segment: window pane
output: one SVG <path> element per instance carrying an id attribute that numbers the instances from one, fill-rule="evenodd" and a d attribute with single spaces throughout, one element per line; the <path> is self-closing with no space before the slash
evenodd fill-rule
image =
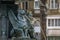
<path id="1" fill-rule="evenodd" d="M 52 5 L 51 3 L 52 7 L 52 9 L 54 5 L 52 4 L 54 3 L 53 0 L 51 1 Z"/>
<path id="2" fill-rule="evenodd" d="M 58 26 L 60 26 L 60 19 L 58 19 Z"/>
<path id="3" fill-rule="evenodd" d="M 26 2 L 26 6 L 25 6 L 27 10 L 28 8 L 28 2 Z"/>
<path id="4" fill-rule="evenodd" d="M 48 26 L 54 26 L 54 19 L 48 19 Z"/>
<path id="5" fill-rule="evenodd" d="M 58 8 L 58 0 L 55 0 L 55 8 Z"/>
<path id="6" fill-rule="evenodd" d="M 59 36 L 57 40 L 60 40 L 60 38 Z"/>
<path id="7" fill-rule="evenodd" d="M 55 26 L 57 26 L 57 19 L 55 19 Z"/>
<path id="8" fill-rule="evenodd" d="M 50 0 L 50 8 L 54 8 L 54 0 Z"/>
<path id="9" fill-rule="evenodd" d="M 53 37 L 53 40 L 56 40 L 56 37 Z"/>
<path id="10" fill-rule="evenodd" d="M 50 19 L 52 20 L 51 24 L 53 25 L 50 26 L 54 26 L 54 19 Z"/>
<path id="11" fill-rule="evenodd" d="M 35 8 L 39 8 L 39 2 L 37 1 L 35 1 Z"/>
<path id="12" fill-rule="evenodd" d="M 48 26 L 50 26 L 50 19 L 48 19 Z"/>
<path id="13" fill-rule="evenodd" d="M 23 10 L 24 8 L 24 1 L 23 3 Z"/>

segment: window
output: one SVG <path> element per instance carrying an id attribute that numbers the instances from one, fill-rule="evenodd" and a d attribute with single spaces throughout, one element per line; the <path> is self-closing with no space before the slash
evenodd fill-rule
<path id="1" fill-rule="evenodd" d="M 46 39 L 49 40 L 60 40 L 60 37 L 59 36 L 53 37 L 55 36 L 50 36 Z"/>
<path id="2" fill-rule="evenodd" d="M 36 0 L 34 2 L 34 9 L 39 9 L 40 7 L 39 6 L 39 2 L 40 1 Z"/>
<path id="3" fill-rule="evenodd" d="M 60 17 L 54 16 L 50 16 L 52 17 L 47 17 L 47 28 L 60 28 Z"/>
<path id="4" fill-rule="evenodd" d="M 48 19 L 48 25 L 49 27 L 54 26 L 52 27 L 56 26 L 60 26 L 60 19 Z"/>
<path id="5" fill-rule="evenodd" d="M 59 5 L 59 4 L 58 0 L 50 0 L 50 9 L 57 9 Z"/>
<path id="6" fill-rule="evenodd" d="M 28 2 L 23 2 L 23 9 L 26 9 L 27 11 L 28 7 Z"/>

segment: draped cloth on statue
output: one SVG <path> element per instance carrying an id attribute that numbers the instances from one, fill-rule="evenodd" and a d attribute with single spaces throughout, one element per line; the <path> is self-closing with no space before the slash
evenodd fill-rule
<path id="1" fill-rule="evenodd" d="M 29 40 L 29 39 L 34 39 L 34 35 L 33 35 L 33 28 L 29 20 L 28 20 L 28 18 L 27 18 L 28 16 L 26 15 L 26 13 L 24 12 L 24 10 L 21 11 L 19 12 L 17 18 L 11 9 L 11 10 L 8 12 L 8 16 L 10 21 L 13 27 L 11 33 L 9 34 L 14 35 L 15 34 L 16 36 L 12 36 L 12 37 L 16 37 L 17 36 L 18 39 L 20 37 L 21 38 L 22 37 L 22 40 L 24 38 L 24 40 L 27 38 L 27 40 Z M 14 31 L 16 32 L 14 33 Z M 15 33 L 17 33 L 15 34 Z M 18 34 L 16 35 L 16 34 Z M 18 36 L 17 35 L 18 35 Z"/>
<path id="2" fill-rule="evenodd" d="M 21 29 L 23 29 L 23 27 L 27 25 L 26 20 L 23 16 L 23 20 L 22 17 L 19 21 L 17 18 L 14 14 L 12 10 L 10 10 L 10 12 L 8 14 L 10 21 L 11 22 L 13 27 L 15 28 L 13 29 L 18 29 L 22 28 Z M 19 27 L 20 27 L 20 28 L 19 28 Z"/>
<path id="3" fill-rule="evenodd" d="M 13 30 L 11 31 L 11 35 L 14 31 L 15 30 L 19 30 L 17 31 L 21 33 L 21 36 L 25 37 L 26 36 L 27 38 L 28 34 L 27 36 L 28 32 L 28 31 L 30 27 L 28 25 L 26 17 L 22 16 L 19 16 L 20 19 L 17 18 L 14 14 L 12 10 L 10 10 L 8 14 L 9 18 L 10 21 L 13 27 Z"/>

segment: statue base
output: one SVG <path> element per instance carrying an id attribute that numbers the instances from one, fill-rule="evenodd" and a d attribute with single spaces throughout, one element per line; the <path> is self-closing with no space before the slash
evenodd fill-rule
<path id="1" fill-rule="evenodd" d="M 28 37 L 17 37 L 19 38 L 13 37 L 12 40 L 35 40 L 37 39 L 32 39 Z"/>

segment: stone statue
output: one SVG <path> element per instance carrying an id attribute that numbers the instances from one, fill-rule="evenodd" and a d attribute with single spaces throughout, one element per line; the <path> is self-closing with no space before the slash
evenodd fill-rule
<path id="1" fill-rule="evenodd" d="M 32 16 L 33 18 L 32 12 L 28 12 L 30 13 L 27 13 L 28 18 L 28 22 L 31 22 L 28 24 L 30 27 L 28 33 L 29 33 L 31 38 L 34 38 L 34 33 L 33 35 L 34 31 L 32 21 Z"/>
<path id="2" fill-rule="evenodd" d="M 8 14 L 9 18 L 10 21 L 13 27 L 13 29 L 11 31 L 11 35 L 17 37 L 27 37 L 34 38 L 33 33 L 33 28 L 31 24 L 30 19 L 28 16 L 27 14 L 26 16 L 26 12 L 23 10 L 18 10 L 18 14 L 17 17 L 15 16 L 12 10 L 10 10 Z"/>

